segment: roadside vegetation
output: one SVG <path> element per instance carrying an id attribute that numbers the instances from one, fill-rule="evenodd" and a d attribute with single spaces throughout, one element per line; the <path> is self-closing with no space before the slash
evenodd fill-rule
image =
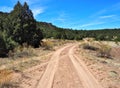
<path id="1" fill-rule="evenodd" d="M 0 12 L 0 87 L 3 88 L 11 87 L 12 72 L 22 72 L 23 70 L 28 68 L 39 64 L 44 60 L 48 61 L 48 57 L 47 55 L 51 52 L 52 52 L 61 46 L 62 46 L 67 43 L 70 43 L 85 39 L 83 43 L 80 44 L 80 48 L 81 47 L 85 50 L 89 50 L 97 53 L 95 53 L 97 57 L 106 58 L 112 59 L 113 58 L 110 53 L 111 51 L 111 46 L 100 41 L 113 41 L 118 45 L 119 45 L 120 37 L 120 29 L 115 29 L 89 30 L 76 30 L 64 28 L 60 28 L 55 26 L 50 23 L 42 22 L 38 22 L 34 19 L 33 14 L 26 2 L 25 2 L 23 6 L 18 0 L 18 2 L 14 7 L 14 8 L 10 13 L 6 13 Z M 112 71 L 110 72 L 116 74 L 114 73 L 116 72 Z"/>
<path id="2" fill-rule="evenodd" d="M 115 42 L 107 41 L 97 41 L 90 38 L 86 38 L 82 41 L 80 41 L 79 48 L 78 50 L 81 57 L 82 54 L 81 60 L 82 59 L 86 65 L 91 71 L 94 75 L 99 81 L 103 86 L 103 87 L 108 88 L 119 88 L 120 82 L 119 84 L 120 78 L 120 68 L 119 70 L 120 66 L 120 62 L 119 57 L 120 57 L 119 53 L 120 49 L 119 46 L 120 42 L 119 42 L 116 44 Z"/>
<path id="3" fill-rule="evenodd" d="M 20 5 L 22 4 L 18 1 L 18 2 L 14 7 L 14 8 L 10 13 L 6 13 L 0 12 L 0 56 L 8 56 L 9 49 L 10 50 L 12 50 L 24 44 L 25 43 L 27 43 L 27 45 L 37 48 L 35 47 L 39 47 L 41 39 L 43 39 L 43 37 L 42 33 L 40 29 L 37 29 L 36 24 L 36 20 L 34 19 L 32 11 L 29 8 L 29 7 L 25 1 L 24 5 Z"/>
<path id="4" fill-rule="evenodd" d="M 10 50 L 12 50 L 20 45 L 20 46 L 26 43 L 31 46 L 36 48 L 40 46 L 40 42 L 43 38 L 47 38 L 69 40 L 81 40 L 87 37 L 92 37 L 96 39 L 97 40 L 111 41 L 115 41 L 117 44 L 119 40 L 120 42 L 120 30 L 119 28 L 115 29 L 111 29 L 91 30 L 76 30 L 64 28 L 60 28 L 55 26 L 50 23 L 42 22 L 38 22 L 34 19 L 33 14 L 26 2 L 25 2 L 23 6 L 18 0 L 18 2 L 14 7 L 14 8 L 10 13 L 6 13 L 0 12 L 0 48 L 0 57 L 8 56 L 9 49 Z M 52 44 L 50 42 L 50 46 L 46 47 L 47 48 L 51 48 Z"/>
<path id="5" fill-rule="evenodd" d="M 34 66 L 39 65 L 43 62 L 45 62 L 49 61 L 49 57 L 50 57 L 52 52 L 55 52 L 53 51 L 59 48 L 65 44 L 75 42 L 70 40 L 48 39 L 43 39 L 41 43 L 41 47 L 37 48 L 33 48 L 33 47 L 26 45 L 28 44 L 23 44 L 22 46 L 16 47 L 13 51 L 9 51 L 8 57 L 0 58 L 0 88 L 8 88 L 12 86 L 17 86 L 17 84 L 13 81 L 11 80 L 13 79 L 11 75 L 12 75 L 12 73 L 21 73 L 25 70 Z M 11 73 L 10 76 L 9 77 L 9 72 Z"/>
<path id="6" fill-rule="evenodd" d="M 100 57 L 109 58 L 109 59 L 113 57 L 111 56 L 110 53 L 112 47 L 110 45 L 103 43 L 105 42 L 99 41 L 95 41 L 94 38 L 85 38 L 84 41 L 80 46 L 81 47 L 84 49 L 95 51 L 96 51 L 96 56 Z"/>

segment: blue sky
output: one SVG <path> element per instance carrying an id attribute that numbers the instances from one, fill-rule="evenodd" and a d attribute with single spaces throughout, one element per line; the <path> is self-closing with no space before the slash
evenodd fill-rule
<path id="1" fill-rule="evenodd" d="M 120 28 L 120 0 L 19 0 L 22 4 L 26 1 L 28 3 L 34 14 L 34 16 L 38 22 L 39 21 L 48 22 L 53 24 L 59 27 L 67 28 L 78 29 L 93 29 L 110 28 Z M 0 11 L 9 12 L 11 11 L 18 0 L 10 0 L 4 1 L 1 0 L 0 5 Z"/>

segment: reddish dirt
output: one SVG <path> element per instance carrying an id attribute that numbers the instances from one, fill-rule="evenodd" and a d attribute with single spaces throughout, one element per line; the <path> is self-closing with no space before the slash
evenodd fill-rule
<path id="1" fill-rule="evenodd" d="M 82 60 L 75 54 L 74 55 L 74 50 L 78 44 L 69 44 L 65 46 L 64 47 L 59 49 L 54 52 L 49 62 L 45 64 L 42 64 L 38 66 L 34 67 L 23 73 L 20 79 L 20 88 L 103 88 L 99 82 L 97 81 L 93 75 L 89 70 Z"/>
<path id="2" fill-rule="evenodd" d="M 112 58 L 113 57 L 116 59 L 120 61 L 120 47 L 113 47 L 111 51 Z"/>
<path id="3" fill-rule="evenodd" d="M 119 55 L 120 51 L 120 47 L 118 46 L 113 46 L 111 52 L 112 58 L 108 58 L 98 57 L 97 54 L 98 52 L 90 50 L 88 50 L 81 48 L 76 48 L 76 51 L 75 52 L 77 56 L 80 56 L 78 57 L 82 59 L 80 59 L 82 63 L 82 61 L 83 61 L 89 70 L 94 76 L 102 86 L 102 88 L 120 88 L 120 53 Z"/>

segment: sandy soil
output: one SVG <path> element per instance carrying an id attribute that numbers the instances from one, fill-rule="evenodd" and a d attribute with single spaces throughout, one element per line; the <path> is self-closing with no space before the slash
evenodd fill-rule
<path id="1" fill-rule="evenodd" d="M 90 50 L 81 48 L 76 48 L 75 52 L 79 58 L 82 58 L 80 59 L 82 63 L 82 61 L 83 61 L 85 65 L 94 76 L 102 86 L 102 88 L 120 88 L 120 56 L 119 51 L 120 53 L 120 47 L 117 45 L 113 46 L 113 44 L 111 47 L 112 49 L 110 53 L 111 53 L 112 58 L 108 58 L 100 57 L 97 56 L 97 52 L 95 51 Z"/>
<path id="2" fill-rule="evenodd" d="M 20 74 L 19 81 L 19 88 L 103 88 L 102 86 L 94 76 L 83 61 L 82 62 L 82 57 L 78 57 L 74 52 L 75 49 L 78 44 L 72 44 L 70 43 L 59 49 L 55 51 L 50 59 L 50 61 L 41 64 L 37 66 L 33 67 L 27 71 L 24 72 Z"/>

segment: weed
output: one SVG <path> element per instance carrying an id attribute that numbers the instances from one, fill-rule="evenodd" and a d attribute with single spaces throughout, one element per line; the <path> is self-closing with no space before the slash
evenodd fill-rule
<path id="1" fill-rule="evenodd" d="M 115 71 L 111 71 L 110 70 L 109 75 L 113 77 L 117 77 L 118 75 L 119 74 Z"/>
<path id="2" fill-rule="evenodd" d="M 9 51 L 9 52 L 8 56 L 13 59 L 24 57 L 34 56 L 35 55 L 34 50 L 32 47 L 25 44 L 22 45 L 24 46 L 19 46 L 14 49 L 13 51 Z"/>
<path id="3" fill-rule="evenodd" d="M 96 41 L 98 42 L 94 41 L 86 41 L 88 42 L 84 41 L 80 46 L 84 47 L 82 48 L 85 49 L 96 51 L 98 57 L 103 57 L 112 59 L 112 57 L 110 53 L 111 49 L 111 47 L 107 44 L 105 44 L 101 41 Z"/>
<path id="4" fill-rule="evenodd" d="M 110 55 L 111 47 L 110 46 L 102 43 L 99 44 L 100 47 L 98 51 L 98 54 L 96 54 L 100 57 L 111 58 L 111 53 Z"/>
<path id="5" fill-rule="evenodd" d="M 97 51 L 99 49 L 96 47 L 88 44 L 84 44 L 83 47 L 85 49 L 94 50 L 92 51 Z"/>
<path id="6" fill-rule="evenodd" d="M 45 40 L 47 41 L 43 41 L 41 44 L 43 48 L 44 47 L 45 50 L 53 50 L 54 45 L 55 46 L 53 42 L 48 40 Z"/>

